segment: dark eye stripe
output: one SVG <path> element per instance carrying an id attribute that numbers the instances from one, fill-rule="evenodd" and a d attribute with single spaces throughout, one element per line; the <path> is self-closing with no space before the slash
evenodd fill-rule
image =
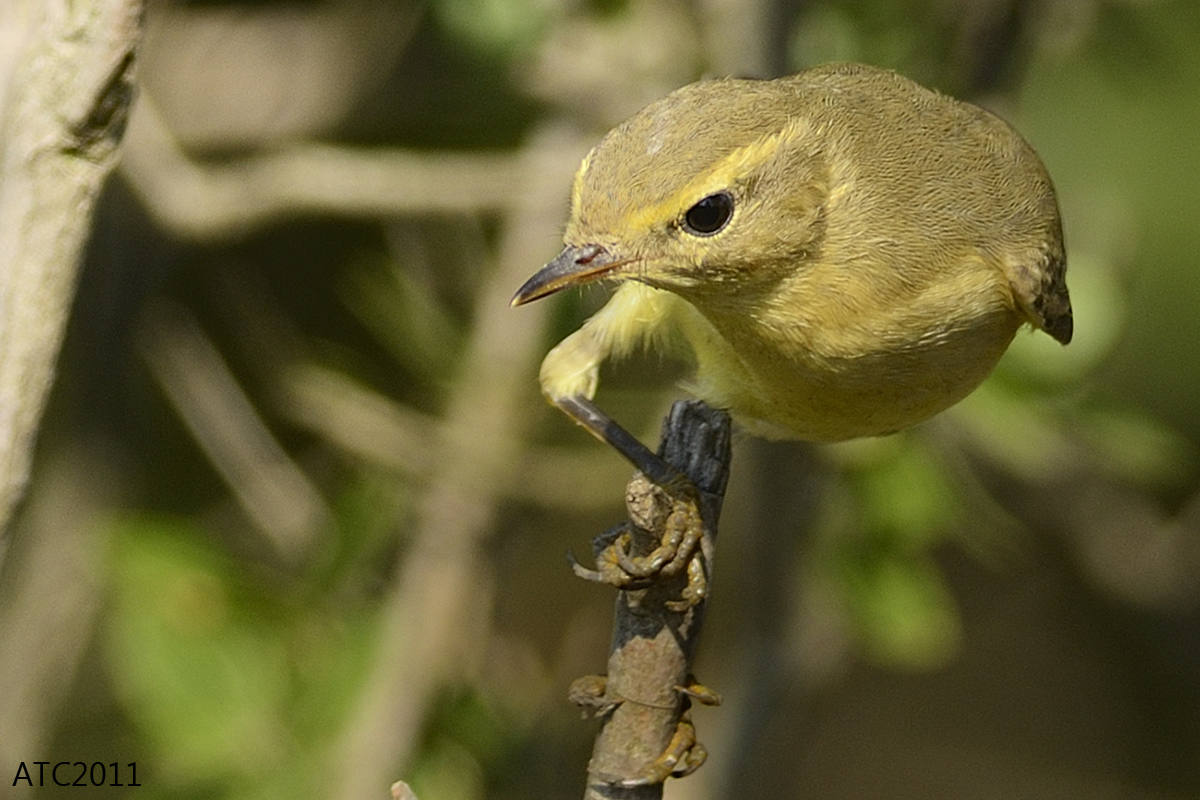
<path id="1" fill-rule="evenodd" d="M 713 235 L 723 229 L 728 223 L 732 216 L 734 208 L 734 202 L 732 196 L 727 192 L 718 192 L 700 200 L 685 213 L 682 227 L 688 232 L 694 235 L 703 236 Z"/>

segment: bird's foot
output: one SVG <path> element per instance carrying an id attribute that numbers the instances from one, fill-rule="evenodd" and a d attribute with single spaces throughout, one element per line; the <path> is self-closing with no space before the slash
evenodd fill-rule
<path id="1" fill-rule="evenodd" d="M 647 588 L 656 581 L 686 573 L 686 580 L 677 599 L 666 602 L 671 611 L 683 612 L 701 602 L 707 596 L 707 577 L 701 544 L 703 533 L 698 491 L 685 476 L 673 476 L 664 486 L 654 482 L 640 473 L 630 482 L 626 498 L 631 522 L 602 534 L 595 542 L 597 569 L 586 569 L 572 559 L 572 568 L 580 577 L 626 590 Z M 662 531 L 656 545 L 643 554 L 633 554 L 636 534 L 642 531 Z"/>
<path id="2" fill-rule="evenodd" d="M 672 736 L 662 754 L 645 766 L 635 778 L 613 781 L 613 786 L 630 787 L 662 784 L 668 777 L 682 778 L 696 771 L 707 759 L 707 749 L 697 741 L 695 727 L 691 719 L 690 707 L 693 701 L 706 705 L 717 705 L 721 702 L 719 694 L 698 683 L 690 675 L 688 686 L 677 686 L 676 690 L 682 694 L 684 705 L 680 719 Z"/>
<path id="3" fill-rule="evenodd" d="M 585 718 L 590 710 L 593 717 L 601 718 L 606 717 L 622 703 L 621 698 L 614 698 L 609 696 L 607 691 L 608 685 L 607 676 L 601 675 L 585 675 L 573 681 L 568 690 L 568 698 L 571 703 L 582 708 Z"/>

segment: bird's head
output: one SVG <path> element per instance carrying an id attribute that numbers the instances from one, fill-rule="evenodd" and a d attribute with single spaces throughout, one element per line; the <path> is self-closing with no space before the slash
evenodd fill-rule
<path id="1" fill-rule="evenodd" d="M 570 217 L 564 238 L 565 249 L 517 291 L 512 304 L 522 304 L 566 288 L 604 279 L 635 280 L 679 294 L 698 303 L 765 293 L 802 259 L 818 247 L 823 231 L 822 205 L 828 190 L 824 155 L 807 119 L 795 115 L 796 102 L 785 83 L 743 80 L 717 80 L 690 85 L 654 103 L 609 133 L 582 162 L 574 180 Z"/>

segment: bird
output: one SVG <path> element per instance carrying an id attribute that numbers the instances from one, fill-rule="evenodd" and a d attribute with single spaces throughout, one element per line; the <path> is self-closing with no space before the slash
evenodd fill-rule
<path id="1" fill-rule="evenodd" d="M 651 104 L 612 130 L 585 156 L 575 175 L 562 251 L 518 289 L 511 304 L 521 305 L 566 289 L 604 280 L 618 284 L 608 303 L 545 355 L 538 378 L 546 398 L 631 461 L 667 499 L 654 529 L 660 541 L 634 540 L 635 521 L 602 537 L 594 571 L 571 561 L 577 575 L 624 589 L 641 589 L 664 580 L 666 609 L 685 618 L 707 598 L 708 570 L 697 488 L 609 417 L 594 402 L 602 364 L 644 346 L 675 353 L 695 361 L 690 391 L 755 435 L 826 443 L 889 434 L 916 425 L 961 400 L 989 375 L 1021 327 L 1028 325 L 1067 345 L 1074 334 L 1060 212 L 1050 176 L 1033 148 L 1005 121 L 983 109 L 930 90 L 892 71 L 860 64 L 828 64 L 775 80 L 717 79 L 690 84 Z M 620 787 L 654 784 L 695 769 L 705 758 L 689 720 L 681 716 L 670 746 Z"/>
<path id="2" fill-rule="evenodd" d="M 689 390 L 712 406 L 728 410 L 741 429 L 769 438 L 829 442 L 885 435 L 913 426 L 958 402 L 987 378 L 1023 324 L 1069 344 L 1073 331 L 1061 218 L 1053 184 L 1034 148 L 1003 119 L 979 107 L 926 88 L 888 69 L 838 62 L 772 80 L 718 79 L 695 82 L 659 99 L 610 131 L 584 158 L 573 180 L 563 250 L 515 292 L 514 307 L 571 287 L 602 281 L 618 284 L 607 303 L 545 356 L 538 379 L 546 398 L 610 443 L 613 424 L 593 403 L 602 364 L 644 346 L 684 356 L 695 363 Z"/>

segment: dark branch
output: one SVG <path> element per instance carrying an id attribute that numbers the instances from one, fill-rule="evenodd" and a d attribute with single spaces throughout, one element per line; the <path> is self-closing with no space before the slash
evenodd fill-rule
<path id="1" fill-rule="evenodd" d="M 576 702 L 594 707 L 605 722 L 595 742 L 585 799 L 624 798 L 643 800 L 662 797 L 661 777 L 649 778 L 655 771 L 679 771 L 688 753 L 681 743 L 681 733 L 692 734 L 686 714 L 691 702 L 689 695 L 691 664 L 705 611 L 706 596 L 683 604 L 679 601 L 689 583 L 689 574 L 658 575 L 618 594 L 607 680 L 580 679 L 574 690 Z M 704 570 L 705 586 L 711 577 L 717 525 L 731 461 L 729 416 L 698 401 L 679 401 L 673 407 L 664 427 L 659 452 L 662 460 L 685 475 L 696 488 L 703 531 L 697 563 Z M 664 489 L 635 474 L 626 492 L 632 525 L 644 527 L 632 539 L 634 555 L 644 555 L 662 539 L 668 515 L 652 511 L 662 505 Z M 580 699 L 590 685 L 595 687 L 590 699 Z M 689 755 L 698 759 L 701 748 L 694 748 Z"/>

